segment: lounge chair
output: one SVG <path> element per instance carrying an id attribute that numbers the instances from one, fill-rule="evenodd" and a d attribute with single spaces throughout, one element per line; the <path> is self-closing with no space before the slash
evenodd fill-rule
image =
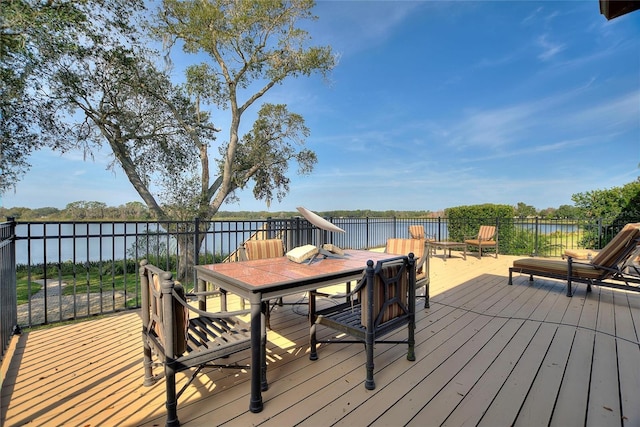
<path id="1" fill-rule="evenodd" d="M 470 246 L 474 246 L 478 248 L 479 254 L 479 258 L 482 259 L 482 254 L 483 248 L 494 248 L 495 252 L 495 257 L 498 258 L 498 242 L 496 228 L 495 226 L 481 225 L 478 234 L 472 238 L 464 238 L 465 247 L 465 251 L 464 256 L 466 260 L 466 249 Z"/>
<path id="2" fill-rule="evenodd" d="M 324 309 L 316 311 L 316 293 L 312 293 L 310 301 L 310 318 L 312 322 L 310 330 L 310 360 L 318 360 L 317 343 L 364 343 L 366 354 L 366 378 L 364 384 L 366 389 L 372 390 L 376 387 L 373 376 L 374 368 L 374 344 L 381 343 L 395 344 L 404 343 L 408 345 L 407 360 L 415 361 L 414 349 L 415 345 L 415 262 L 412 254 L 378 262 L 374 267 L 373 261 L 369 260 L 362 278 L 354 290 L 348 294 L 351 301 L 336 304 Z M 316 336 L 316 329 L 320 325 L 336 330 L 342 334 L 350 335 L 354 339 L 318 340 Z M 408 335 L 406 340 L 380 340 L 384 335 L 403 327 L 407 327 Z M 335 298 L 344 298 L 345 295 L 334 295 Z"/>
<path id="3" fill-rule="evenodd" d="M 572 282 L 587 283 L 587 292 L 591 292 L 591 285 L 596 285 L 631 290 L 640 291 L 640 277 L 628 273 L 630 259 L 637 256 L 638 245 L 640 244 L 640 223 L 626 224 L 621 231 L 600 251 L 594 256 L 590 262 L 584 262 L 574 261 L 573 257 L 568 256 L 566 261 L 562 260 L 553 260 L 537 258 L 527 258 L 514 261 L 513 265 L 509 270 L 509 285 L 512 285 L 512 274 L 516 272 L 530 275 L 529 281 L 533 281 L 533 276 L 539 276 L 553 278 L 567 281 L 567 296 L 573 296 Z"/>
<path id="4" fill-rule="evenodd" d="M 161 378 L 153 376 L 153 367 L 157 364 L 163 365 L 166 393 L 167 426 L 179 426 L 177 411 L 178 399 L 202 368 L 208 366 L 246 369 L 247 366 L 212 363 L 222 361 L 231 355 L 251 348 L 250 325 L 237 317 L 250 311 L 224 312 L 209 312 L 196 308 L 187 302 L 188 298 L 202 298 L 203 303 L 207 293 L 187 294 L 179 283 L 174 281 L 170 272 L 166 272 L 142 260 L 140 264 L 140 271 L 142 302 L 142 330 L 144 370 L 144 386 L 151 386 Z M 176 373 L 192 369 L 191 376 L 181 390 L 176 392 Z"/>
<path id="5" fill-rule="evenodd" d="M 430 283 L 429 266 L 429 256 L 430 244 L 424 238 L 420 239 L 417 238 L 407 239 L 389 238 L 385 248 L 386 253 L 397 255 L 407 255 L 412 252 L 416 260 L 416 289 L 420 288 L 424 288 L 423 295 L 416 295 L 416 298 L 425 298 L 424 307 L 429 309 L 429 287 Z"/>

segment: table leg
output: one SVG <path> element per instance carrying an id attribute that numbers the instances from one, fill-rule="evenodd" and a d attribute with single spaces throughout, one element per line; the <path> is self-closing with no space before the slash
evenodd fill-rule
<path id="1" fill-rule="evenodd" d="M 207 285 L 205 281 L 201 279 L 197 279 L 195 288 L 195 292 L 201 292 L 206 291 Z M 206 311 L 206 296 L 203 295 L 198 297 L 198 308 L 201 310 Z"/>
<path id="2" fill-rule="evenodd" d="M 266 350 L 267 336 L 266 325 L 269 313 L 269 301 L 264 301 L 266 302 L 262 302 L 261 315 L 261 343 L 260 347 L 261 353 L 261 363 L 260 367 L 261 375 L 261 390 L 264 391 L 268 390 L 267 372 L 266 355 Z"/>
<path id="3" fill-rule="evenodd" d="M 251 301 L 251 367 L 250 371 L 251 377 L 251 389 L 250 406 L 249 408 L 252 413 L 257 413 L 262 411 L 263 405 L 261 393 L 262 361 L 262 316 L 262 304 L 260 295 L 253 295 Z"/>

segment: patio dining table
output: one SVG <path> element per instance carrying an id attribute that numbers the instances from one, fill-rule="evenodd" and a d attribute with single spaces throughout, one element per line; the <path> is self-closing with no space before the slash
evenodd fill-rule
<path id="1" fill-rule="evenodd" d="M 360 279 L 369 259 L 375 262 L 389 258 L 390 254 L 361 250 L 346 250 L 344 256 L 319 257 L 309 262 L 297 263 L 289 260 L 286 256 L 275 258 L 238 262 L 213 264 L 196 266 L 198 289 L 205 289 L 205 283 L 211 283 L 220 288 L 249 300 L 251 307 L 251 318 L 250 322 L 251 334 L 251 389 L 249 411 L 256 413 L 263 409 L 262 392 L 268 389 L 266 374 L 266 316 L 268 308 L 268 301 L 303 291 L 308 291 Z"/>

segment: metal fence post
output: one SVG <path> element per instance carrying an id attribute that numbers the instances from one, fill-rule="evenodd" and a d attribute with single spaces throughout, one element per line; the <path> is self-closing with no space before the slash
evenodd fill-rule
<path id="1" fill-rule="evenodd" d="M 197 216 L 194 220 L 194 227 L 195 232 L 194 239 L 194 259 L 195 265 L 199 265 L 200 241 L 199 237 L 200 233 L 199 226 L 200 228 L 200 220 Z"/>
<path id="2" fill-rule="evenodd" d="M 21 333 L 17 321 L 17 295 L 16 272 L 15 245 L 15 229 L 16 225 L 15 218 L 9 216 L 6 223 L 0 224 L 0 362 L 2 361 L 11 339 L 12 335 Z"/>
<path id="3" fill-rule="evenodd" d="M 535 257 L 538 253 L 538 243 L 539 245 L 538 238 L 538 234 L 540 230 L 540 218 L 536 217 L 534 236 L 533 243 L 533 254 L 530 255 Z"/>

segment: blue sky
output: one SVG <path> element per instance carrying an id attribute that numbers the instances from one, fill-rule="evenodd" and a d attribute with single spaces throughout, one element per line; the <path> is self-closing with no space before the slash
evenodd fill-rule
<path id="1" fill-rule="evenodd" d="M 374 1 L 318 1 L 315 10 L 319 20 L 307 25 L 315 44 L 330 44 L 340 59 L 328 82 L 316 77 L 289 80 L 270 91 L 263 101 L 286 103 L 290 110 L 303 115 L 311 132 L 306 145 L 317 153 L 319 162 L 310 176 L 292 175 L 290 194 L 280 203 L 274 201 L 269 208 L 246 191 L 239 193 L 240 201 L 222 206 L 224 211 L 247 210 L 293 211 L 301 205 L 317 211 L 350 209 L 438 211 L 453 206 L 492 203 L 516 205 L 520 201 L 540 209 L 572 204 L 571 194 L 625 185 L 640 176 L 640 10 L 608 22 L 599 12 L 598 1 Z M 140 200 L 122 172 L 107 171 L 108 152 L 86 161 L 80 153 L 61 155 L 42 151 L 32 157 L 33 168 L 13 192 L 2 196 L 2 206 L 59 207 L 74 201 L 101 201 L 113 206 Z M 224 129 L 228 119 L 215 113 L 214 121 Z M 184 66 L 184 55 L 173 57 L 177 67 Z M 227 139 L 224 131 L 219 134 L 219 140 Z"/>

